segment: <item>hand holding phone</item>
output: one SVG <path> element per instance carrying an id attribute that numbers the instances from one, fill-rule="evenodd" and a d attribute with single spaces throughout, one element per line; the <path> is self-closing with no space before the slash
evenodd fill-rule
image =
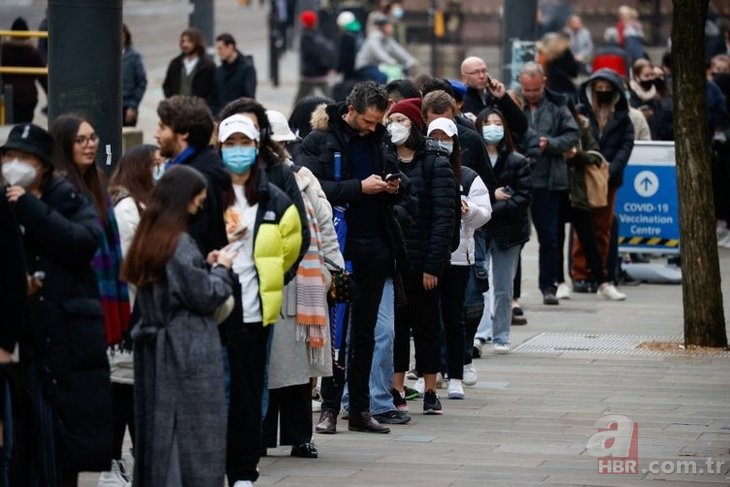
<path id="1" fill-rule="evenodd" d="M 400 173 L 390 173 L 385 176 L 384 180 L 387 182 L 398 180 L 402 179 Z"/>

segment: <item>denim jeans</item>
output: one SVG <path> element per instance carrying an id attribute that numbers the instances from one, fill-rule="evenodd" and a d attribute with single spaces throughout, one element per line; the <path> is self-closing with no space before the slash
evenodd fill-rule
<path id="1" fill-rule="evenodd" d="M 385 282 L 378 312 L 378 316 L 375 329 L 375 344 L 369 381 L 370 399 L 370 414 L 379 414 L 390 411 L 395 410 L 391 393 L 390 394 L 393 372 L 394 312 L 394 293 L 393 280 L 389 277 Z M 342 399 L 342 406 L 344 410 L 349 410 L 349 396 L 348 389 L 346 386 Z"/>
<path id="2" fill-rule="evenodd" d="M 489 247 L 489 254 L 491 258 L 491 268 L 493 277 L 492 284 L 492 290 L 494 302 L 494 309 L 492 323 L 493 343 L 510 345 L 510 330 L 512 313 L 511 308 L 514 278 L 522 246 L 517 245 L 504 249 L 499 248 L 496 242 L 490 242 Z"/>

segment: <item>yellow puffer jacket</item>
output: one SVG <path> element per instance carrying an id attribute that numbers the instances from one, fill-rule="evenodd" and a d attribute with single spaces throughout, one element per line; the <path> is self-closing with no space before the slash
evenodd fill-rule
<path id="1" fill-rule="evenodd" d="M 297 210 L 285 193 L 272 184 L 268 182 L 267 195 L 258 207 L 254 232 L 254 241 L 253 256 L 259 283 L 259 294 L 261 302 L 263 325 L 267 326 L 276 322 L 278 318 L 282 302 L 282 293 L 284 286 L 284 275 L 295 263 L 298 257 L 302 242 L 302 234 L 301 221 Z"/>

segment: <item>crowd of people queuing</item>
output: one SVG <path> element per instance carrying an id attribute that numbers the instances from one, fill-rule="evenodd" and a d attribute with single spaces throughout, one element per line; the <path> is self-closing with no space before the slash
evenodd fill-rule
<path id="1" fill-rule="evenodd" d="M 45 130 L 25 120 L 13 128 L 1 149 L 3 196 L 0 200 L 0 317 L 3 440 L 2 485 L 76 485 L 80 471 L 102 471 L 99 486 L 167 486 L 253 485 L 259 475 L 258 462 L 276 444 L 290 445 L 292 457 L 318 458 L 312 434 L 336 434 L 340 413 L 350 431 L 389 434 L 391 425 L 408 424 L 417 398 L 425 416 L 444 413 L 438 390 L 446 380 L 446 398 L 459 400 L 479 380 L 473 362 L 490 342 L 497 355 L 510 352 L 510 326 L 528 323 L 520 304 L 521 250 L 535 226 L 539 248 L 539 287 L 545 305 L 556 305 L 574 292 L 594 292 L 598 298 L 621 302 L 614 203 L 635 139 L 672 139 L 671 57 L 655 67 L 641 49 L 641 26 L 633 12 L 622 8 L 619 28 L 606 33 L 607 49 L 594 51 L 579 17 L 569 17 L 565 32 L 547 34 L 538 61 L 523 65 L 518 89 L 509 91 L 477 56 L 462 60 L 459 79 L 388 79 L 377 65 L 394 62 L 409 67 L 416 63 L 392 38 L 391 12 L 375 12 L 366 40 L 356 38 L 362 27 L 351 11 L 339 14 L 340 53 L 318 33 L 315 12 L 302 13 L 302 84 L 290 118 L 255 101 L 256 77 L 250 57 L 242 55 L 230 33 L 216 38 L 221 67 L 206 55 L 200 32 L 189 28 L 180 37 L 181 54 L 170 63 L 163 87 L 166 97 L 157 107 L 156 145 L 134 146 L 118 162 L 107 184 L 96 160 L 99 142 L 92 121 L 79 114 L 61 115 Z M 709 121 L 716 157 L 728 157 L 726 98 L 730 87 L 730 36 L 709 59 L 707 92 L 715 99 Z M 133 126 L 146 83 L 144 69 L 125 26 L 124 122 Z M 730 199 L 724 189 L 716 194 L 719 244 L 729 245 Z M 326 74 L 339 69 L 348 83 L 343 100 L 331 100 Z M 128 470 L 121 451 L 128 428 L 133 444 L 134 472 Z M 565 259 L 566 222 L 570 224 L 571 251 Z M 717 168 L 721 188 L 728 172 Z M 411 336 L 415 350 L 415 366 L 411 365 Z M 311 400 L 318 387 L 322 402 Z"/>

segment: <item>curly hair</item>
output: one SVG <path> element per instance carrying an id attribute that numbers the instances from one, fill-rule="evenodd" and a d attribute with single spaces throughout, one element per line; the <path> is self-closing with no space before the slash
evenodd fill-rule
<path id="1" fill-rule="evenodd" d="M 207 103 L 202 98 L 191 96 L 175 95 L 160 102 L 157 109 L 157 113 L 162 123 L 171 127 L 174 132 L 180 134 L 188 134 L 187 144 L 198 150 L 208 147 L 214 127 L 213 117 Z"/>

